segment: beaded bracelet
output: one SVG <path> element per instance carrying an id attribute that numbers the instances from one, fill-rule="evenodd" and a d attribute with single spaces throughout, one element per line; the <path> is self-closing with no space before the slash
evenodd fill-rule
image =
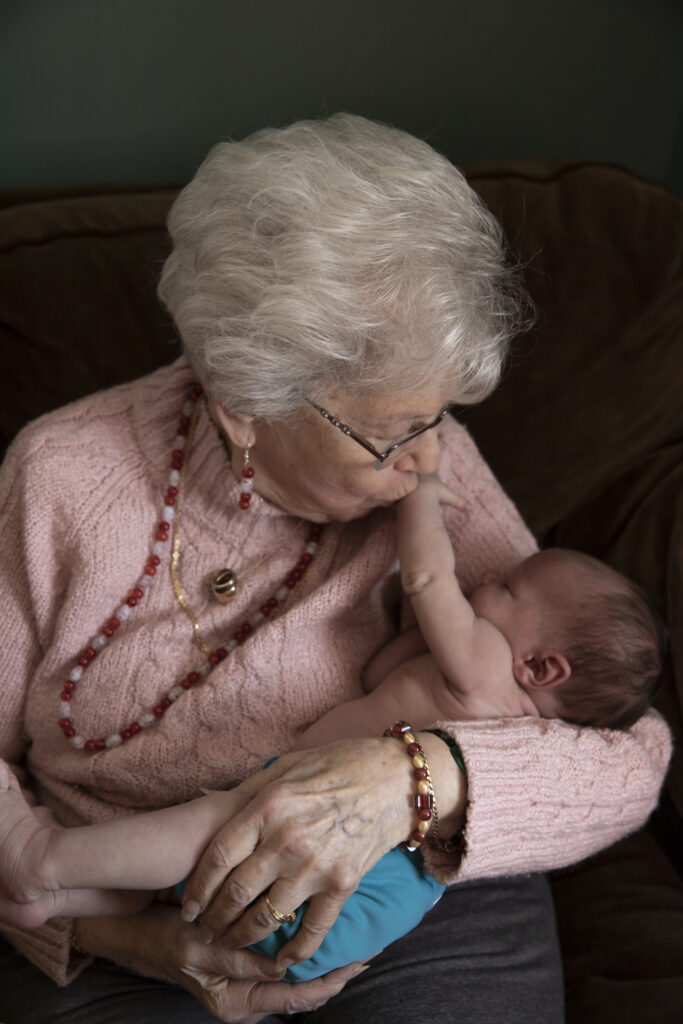
<path id="1" fill-rule="evenodd" d="M 414 805 L 418 814 L 418 823 L 408 840 L 399 844 L 401 848 L 413 853 L 424 842 L 431 827 L 431 840 L 435 842 L 440 841 L 438 825 L 438 815 L 435 796 L 426 756 L 410 725 L 404 721 L 399 721 L 384 732 L 384 736 L 402 739 L 413 764 L 413 775 L 417 782 L 417 792 L 414 797 Z"/>
<path id="2" fill-rule="evenodd" d="M 467 803 L 461 826 L 450 840 L 445 840 L 436 835 L 430 838 L 430 843 L 438 849 L 451 853 L 458 852 L 462 855 L 465 851 L 465 837 Z M 453 759 L 467 781 L 467 770 L 461 750 L 454 738 L 442 730 L 435 728 L 423 730 L 440 738 L 449 748 Z"/>
<path id="3" fill-rule="evenodd" d="M 467 777 L 467 771 L 462 752 L 455 739 L 443 730 L 436 728 L 430 728 L 423 731 L 434 735 L 441 739 L 448 746 L 454 761 L 461 771 L 466 779 Z"/>

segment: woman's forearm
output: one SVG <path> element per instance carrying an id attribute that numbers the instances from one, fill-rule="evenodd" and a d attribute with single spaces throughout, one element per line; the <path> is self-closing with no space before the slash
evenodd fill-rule
<path id="1" fill-rule="evenodd" d="M 194 970 L 204 969 L 228 977 L 249 977 L 256 981 L 281 979 L 283 972 L 269 959 L 248 951 L 222 949 L 219 943 L 211 950 L 203 949 L 197 938 L 198 932 L 196 927 L 182 922 L 177 908 L 158 903 L 134 917 L 108 918 L 85 918 L 74 921 L 73 933 L 76 943 L 88 954 L 111 961 L 137 974 L 189 987 L 188 980 Z"/>
<path id="2" fill-rule="evenodd" d="M 151 953 L 154 948 L 150 928 L 162 907 L 156 907 L 132 918 L 86 918 L 78 919 L 73 922 L 73 934 L 75 942 L 87 954 L 109 960 L 125 968 L 146 976 L 154 976 L 162 980 L 172 981 L 171 970 L 164 971 L 158 956 L 154 958 L 155 962 L 153 967 Z M 168 958 L 169 967 L 171 962 Z"/>

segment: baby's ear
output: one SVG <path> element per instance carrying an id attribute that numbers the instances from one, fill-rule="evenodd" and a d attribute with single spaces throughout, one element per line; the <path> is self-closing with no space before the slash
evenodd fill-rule
<path id="1" fill-rule="evenodd" d="M 565 656 L 553 650 L 539 650 L 515 657 L 513 661 L 513 670 L 515 678 L 518 684 L 530 690 L 536 690 L 550 688 L 562 684 L 571 676 L 571 667 Z"/>

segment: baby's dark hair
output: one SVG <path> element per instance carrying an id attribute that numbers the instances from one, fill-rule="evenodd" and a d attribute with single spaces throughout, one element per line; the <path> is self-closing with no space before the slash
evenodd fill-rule
<path id="1" fill-rule="evenodd" d="M 661 677 L 667 649 L 667 630 L 651 600 L 639 586 L 593 558 L 578 554 L 587 567 L 589 585 L 570 623 L 564 630 L 565 655 L 571 665 L 571 676 L 558 690 L 559 713 L 563 719 L 581 725 L 615 729 L 627 729 L 646 711 L 654 698 Z"/>

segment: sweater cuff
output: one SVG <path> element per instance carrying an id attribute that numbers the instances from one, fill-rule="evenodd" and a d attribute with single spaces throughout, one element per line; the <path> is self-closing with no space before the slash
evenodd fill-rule
<path id="1" fill-rule="evenodd" d="M 71 948 L 70 943 L 73 925 L 73 920 L 69 918 L 54 918 L 41 927 L 29 931 L 6 926 L 2 926 L 2 934 L 15 948 L 60 986 L 66 986 L 78 976 L 82 970 L 93 962 L 93 958 L 75 953 Z"/>
<path id="2" fill-rule="evenodd" d="M 557 720 L 520 718 L 437 723 L 437 727 L 454 736 L 462 752 L 468 775 L 468 799 L 463 855 L 459 858 L 431 848 L 423 850 L 427 870 L 441 883 L 450 884 L 476 878 L 506 876 L 545 871 L 579 861 L 642 826 L 654 808 L 671 751 L 670 735 L 660 716 L 651 710 L 629 731 L 582 729 Z"/>

